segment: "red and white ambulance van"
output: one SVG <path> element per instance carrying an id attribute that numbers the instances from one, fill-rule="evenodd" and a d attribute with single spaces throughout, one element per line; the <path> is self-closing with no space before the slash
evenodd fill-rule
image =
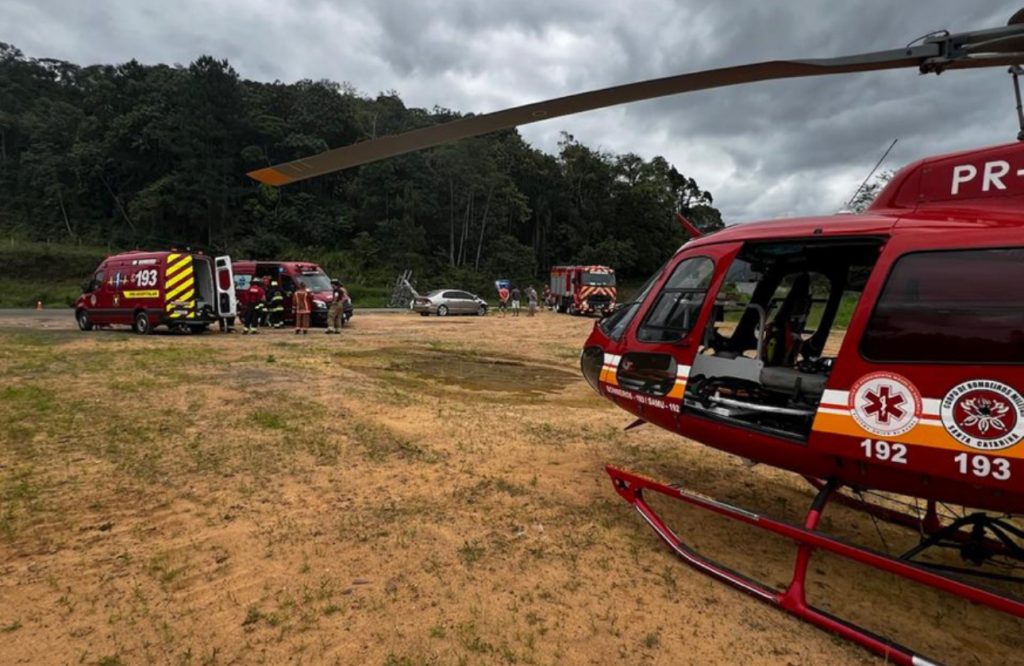
<path id="1" fill-rule="evenodd" d="M 75 315 L 79 328 L 84 331 L 91 330 L 94 326 L 129 325 L 138 333 L 145 334 L 162 325 L 168 328 L 201 332 L 218 319 L 234 317 L 236 313 L 236 300 L 231 261 L 228 256 L 212 257 L 200 253 L 179 251 L 146 252 L 134 251 L 110 256 L 101 263 L 83 287 L 83 292 L 75 304 Z"/>

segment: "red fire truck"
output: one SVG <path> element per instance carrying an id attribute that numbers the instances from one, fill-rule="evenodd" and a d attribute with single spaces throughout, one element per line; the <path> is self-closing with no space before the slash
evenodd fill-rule
<path id="1" fill-rule="evenodd" d="M 607 314 L 614 308 L 616 299 L 615 274 L 610 267 L 595 265 L 588 266 L 553 266 L 550 275 L 550 289 L 557 298 L 557 311 L 573 314 Z"/>
<path id="2" fill-rule="evenodd" d="M 235 316 L 236 304 L 230 257 L 212 257 L 197 253 L 173 251 L 151 252 L 135 251 L 112 255 L 103 261 L 83 287 L 83 292 L 75 304 L 75 315 L 80 330 L 90 330 L 96 325 L 104 326 L 113 324 L 130 325 L 138 333 L 150 333 L 156 326 L 165 325 L 169 328 L 201 332 L 220 317 L 227 318 Z"/>

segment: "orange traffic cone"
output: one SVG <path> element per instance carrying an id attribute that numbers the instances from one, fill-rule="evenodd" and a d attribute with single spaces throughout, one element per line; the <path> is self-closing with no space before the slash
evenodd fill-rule
<path id="1" fill-rule="evenodd" d="M 40 299 L 40 301 L 37 301 L 36 310 L 39 311 L 43 310 L 43 303 Z"/>

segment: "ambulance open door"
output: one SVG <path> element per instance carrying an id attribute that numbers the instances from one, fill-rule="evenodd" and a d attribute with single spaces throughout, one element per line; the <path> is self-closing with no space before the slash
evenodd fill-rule
<path id="1" fill-rule="evenodd" d="M 215 257 L 215 264 L 217 291 L 217 316 L 223 318 L 228 318 L 236 316 L 237 302 L 231 260 L 229 256 Z"/>

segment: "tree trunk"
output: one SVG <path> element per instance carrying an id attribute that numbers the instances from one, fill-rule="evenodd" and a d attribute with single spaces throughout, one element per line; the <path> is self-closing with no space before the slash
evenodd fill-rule
<path id="1" fill-rule="evenodd" d="M 101 172 L 99 176 L 101 180 L 112 197 L 118 209 L 133 232 L 134 233 L 137 231 L 135 226 L 118 196 L 114 192 Z"/>
<path id="2" fill-rule="evenodd" d="M 483 240 L 484 240 L 490 203 L 492 198 L 494 186 L 493 184 L 489 187 L 481 222 L 481 228 L 478 243 L 474 266 L 475 270 L 479 270 L 480 259 L 481 255 Z"/>
<path id="3" fill-rule="evenodd" d="M 449 248 L 449 256 L 450 264 L 453 268 L 455 265 L 455 240 L 454 217 L 454 179 L 450 177 L 449 179 L 450 191 L 450 205 L 449 203 L 450 221 Z"/>
<path id="4" fill-rule="evenodd" d="M 68 233 L 71 239 L 75 239 L 75 235 L 64 204 L 59 183 L 56 190 L 59 205 Z"/>
<path id="5" fill-rule="evenodd" d="M 463 218 L 462 227 L 460 236 L 457 265 L 461 266 L 465 264 L 465 258 L 466 242 L 468 235 L 469 221 L 472 214 L 472 207 L 474 196 L 471 190 L 467 200 L 467 204 Z"/>

